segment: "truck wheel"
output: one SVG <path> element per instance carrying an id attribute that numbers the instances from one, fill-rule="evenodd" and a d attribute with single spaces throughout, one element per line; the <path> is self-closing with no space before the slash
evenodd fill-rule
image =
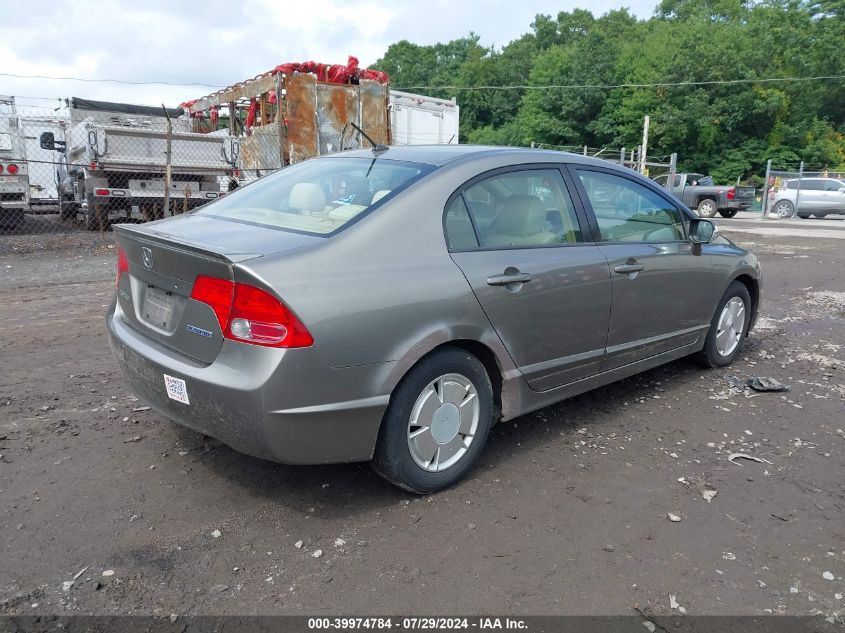
<path id="1" fill-rule="evenodd" d="M 23 222 L 25 218 L 24 209 L 8 209 L 4 210 L 0 210 L 0 229 L 13 230 L 19 227 Z"/>
<path id="2" fill-rule="evenodd" d="M 77 205 L 73 201 L 65 200 L 59 197 L 59 204 L 60 218 L 63 220 L 75 220 L 78 210 Z"/>
<path id="3" fill-rule="evenodd" d="M 699 202 L 697 209 L 698 212 L 701 217 L 710 218 L 714 217 L 717 213 L 717 206 L 715 201 L 711 199 L 704 199 Z"/>
<path id="4" fill-rule="evenodd" d="M 85 226 L 88 231 L 104 231 L 107 227 L 107 213 L 102 209 L 102 205 L 94 204 L 93 197 L 89 197 L 87 207 L 85 211 Z"/>
<path id="5" fill-rule="evenodd" d="M 776 215 L 782 218 L 792 217 L 795 211 L 794 206 L 790 201 L 786 200 L 780 200 L 775 206 L 773 210 Z"/>
<path id="6" fill-rule="evenodd" d="M 731 218 L 735 216 L 738 212 L 738 210 L 727 209 L 725 210 L 720 210 L 718 214 L 725 218 Z"/>

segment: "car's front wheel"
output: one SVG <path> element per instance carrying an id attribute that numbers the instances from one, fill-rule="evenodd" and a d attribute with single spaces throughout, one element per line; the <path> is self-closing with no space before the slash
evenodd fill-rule
<path id="1" fill-rule="evenodd" d="M 780 217 L 785 218 L 792 217 L 795 212 L 794 205 L 790 201 L 786 200 L 780 200 L 775 206 L 773 210 L 775 214 Z"/>
<path id="2" fill-rule="evenodd" d="M 460 348 L 444 348 L 433 353 L 413 368 L 394 391 L 382 423 L 372 465 L 376 472 L 395 485 L 416 494 L 427 494 L 449 487 L 464 478 L 477 461 L 486 441 L 493 419 L 493 397 L 490 379 L 483 365 L 475 356 Z"/>
<path id="3" fill-rule="evenodd" d="M 705 367 L 722 367 L 730 364 L 739 353 L 750 323 L 751 313 L 751 299 L 747 287 L 740 282 L 734 281 L 730 285 L 720 301 L 713 317 L 705 342 L 703 350 L 699 353 L 699 359 Z"/>

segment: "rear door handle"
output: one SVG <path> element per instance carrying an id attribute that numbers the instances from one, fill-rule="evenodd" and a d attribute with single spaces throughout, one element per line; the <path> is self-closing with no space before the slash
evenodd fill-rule
<path id="1" fill-rule="evenodd" d="M 532 281 L 532 276 L 526 273 L 515 273 L 513 274 L 503 274 L 489 277 L 486 279 L 486 283 L 491 286 L 506 286 L 510 284 L 521 283 L 526 283 Z"/>
<path id="2" fill-rule="evenodd" d="M 644 270 L 645 268 L 644 264 L 634 263 L 629 264 L 621 264 L 614 267 L 614 272 L 622 274 L 636 273 Z"/>

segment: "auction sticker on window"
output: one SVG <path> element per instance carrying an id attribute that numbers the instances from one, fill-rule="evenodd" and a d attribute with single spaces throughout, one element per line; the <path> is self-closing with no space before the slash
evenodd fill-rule
<path id="1" fill-rule="evenodd" d="M 186 383 L 183 379 L 175 378 L 168 375 L 164 374 L 165 387 L 169 398 L 184 404 L 190 404 L 187 392 Z"/>

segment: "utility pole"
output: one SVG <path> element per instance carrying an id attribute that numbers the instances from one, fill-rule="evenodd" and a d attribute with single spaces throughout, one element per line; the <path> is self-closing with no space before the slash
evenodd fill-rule
<path id="1" fill-rule="evenodd" d="M 165 170 L 164 193 L 164 205 L 162 211 L 162 217 L 173 214 L 170 209 L 171 177 L 172 168 L 171 164 L 172 136 L 172 122 L 165 106 L 161 104 L 167 121 L 167 128 L 165 152 Z"/>
<path id="2" fill-rule="evenodd" d="M 641 151 L 640 156 L 640 168 L 639 170 L 641 174 L 645 174 L 646 170 L 647 150 L 648 138 L 650 119 L 649 115 L 646 115 L 644 119 L 643 134 Z"/>
<path id="3" fill-rule="evenodd" d="M 769 217 L 768 200 L 769 195 L 770 183 L 771 167 L 772 161 L 770 158 L 767 162 L 765 178 L 765 182 L 763 190 L 762 209 L 762 217 L 765 218 Z"/>

